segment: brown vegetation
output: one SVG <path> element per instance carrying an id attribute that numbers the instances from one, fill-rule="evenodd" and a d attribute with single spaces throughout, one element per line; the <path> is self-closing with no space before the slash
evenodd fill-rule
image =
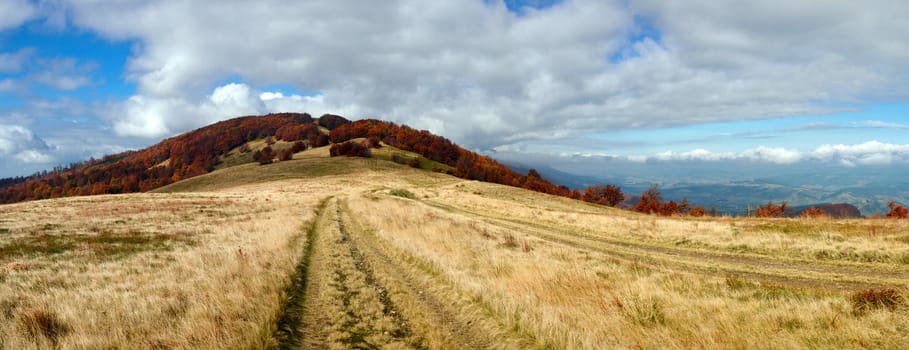
<path id="1" fill-rule="evenodd" d="M 0 339 L 6 348 L 479 348 L 519 349 L 674 348 L 902 348 L 909 342 L 907 309 L 901 295 L 909 278 L 908 220 L 780 220 L 756 218 L 713 218 L 657 217 L 481 182 L 359 158 L 328 158 L 328 148 L 296 153 L 297 160 L 261 167 L 250 164 L 222 170 L 175 184 L 167 189 L 205 193 L 139 194 L 44 201 L 4 206 L 0 226 L 0 307 Z M 385 146 L 383 153 L 403 152 Z"/>
<path id="2" fill-rule="evenodd" d="M 896 202 L 892 200 L 888 202 L 888 206 L 891 210 L 884 216 L 888 218 L 899 219 L 906 219 L 908 213 L 909 215 L 909 210 L 905 207 L 896 203 Z"/>

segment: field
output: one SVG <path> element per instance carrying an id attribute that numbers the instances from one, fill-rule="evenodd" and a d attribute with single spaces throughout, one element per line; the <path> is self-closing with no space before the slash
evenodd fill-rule
<path id="1" fill-rule="evenodd" d="M 909 278 L 909 222 L 892 220 L 832 220 L 654 217 L 415 169 L 381 160 L 327 158 L 323 149 L 296 154 L 295 160 L 264 166 L 244 164 L 174 184 L 157 193 L 71 198 L 0 206 L 0 348 L 194 348 L 587 349 L 618 348 L 899 349 L 909 347 L 909 309 L 904 298 Z"/>

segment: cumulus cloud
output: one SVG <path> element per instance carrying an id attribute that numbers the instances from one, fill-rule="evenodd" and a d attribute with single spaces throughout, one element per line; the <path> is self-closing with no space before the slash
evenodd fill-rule
<path id="1" fill-rule="evenodd" d="M 702 148 L 701 148 L 690 151 L 678 153 L 671 151 L 667 151 L 657 154 L 650 158 L 661 161 L 689 161 L 693 160 L 700 161 L 714 161 L 727 160 L 736 158 L 735 153 L 715 153 Z M 630 157 L 629 160 L 636 161 L 647 160 L 648 157 L 635 156 L 637 157 Z"/>
<path id="2" fill-rule="evenodd" d="M 679 152 L 667 151 L 651 155 L 640 155 L 624 156 L 626 160 L 636 162 L 659 161 L 706 161 L 713 162 L 733 160 L 744 160 L 784 165 L 790 165 L 805 161 L 816 161 L 842 165 L 848 167 L 855 167 L 861 165 L 888 165 L 909 163 L 909 144 L 893 144 L 876 141 L 869 141 L 864 143 L 848 145 L 844 144 L 827 144 L 816 147 L 814 150 L 806 151 L 776 147 L 761 146 L 740 152 L 714 152 L 704 149 L 697 149 L 686 152 Z"/>
<path id="3" fill-rule="evenodd" d="M 32 18 L 37 14 L 35 7 L 27 0 L 5 0 L 0 3 L 0 30 L 15 27 Z"/>
<path id="4" fill-rule="evenodd" d="M 239 76 L 252 88 L 284 83 L 305 91 L 318 91 L 317 96 L 270 96 L 263 103 L 284 108 L 305 106 L 344 107 L 360 115 L 377 116 L 431 129 L 473 147 L 493 147 L 507 142 L 543 138 L 557 128 L 565 134 L 609 129 L 676 125 L 739 119 L 756 119 L 836 111 L 829 102 L 851 101 L 872 96 L 907 99 L 903 85 L 909 73 L 909 43 L 904 38 L 909 10 L 904 2 L 883 0 L 869 2 L 749 1 L 725 4 L 712 1 L 630 1 L 567 0 L 543 9 L 513 14 L 500 2 L 479 1 L 317 2 L 282 2 L 274 1 L 205 3 L 168 0 L 155 2 L 71 1 L 65 8 L 74 23 L 116 40 L 135 39 L 141 44 L 129 62 L 128 74 L 138 85 L 138 96 L 146 100 L 179 101 L 183 103 L 163 103 L 157 115 L 169 129 L 186 109 L 205 109 L 207 90 L 226 76 Z M 197 127 L 212 117 L 191 113 Z M 127 124 L 144 124 L 127 115 Z"/>
<path id="5" fill-rule="evenodd" d="M 42 139 L 36 136 L 28 129 L 24 127 L 16 125 L 0 125 L 0 155 L 4 158 L 11 156 L 20 161 L 26 163 L 47 163 L 53 161 L 53 157 L 45 152 L 51 149 Z"/>
<path id="6" fill-rule="evenodd" d="M 211 93 L 199 99 L 193 99 L 187 96 L 179 97 L 150 97 L 143 95 L 134 95 L 124 102 L 109 106 L 111 112 L 107 116 L 113 123 L 113 130 L 120 136 L 156 138 L 218 121 L 238 116 L 291 111 L 308 111 L 316 116 L 330 112 L 352 112 L 351 106 L 329 106 L 322 96 L 304 96 L 293 94 L 285 96 L 282 92 L 270 91 L 260 92 L 243 83 L 229 83 L 213 89 Z"/>
<path id="7" fill-rule="evenodd" d="M 776 164 L 793 164 L 799 162 L 803 157 L 800 151 L 788 149 L 780 147 L 770 147 L 760 146 L 760 147 L 743 152 L 741 156 L 753 160 L 763 161 Z"/>
<path id="8" fill-rule="evenodd" d="M 814 150 L 811 154 L 812 157 L 822 160 L 829 161 L 838 161 L 845 165 L 853 165 L 857 164 L 866 165 L 888 165 L 898 162 L 902 163 L 909 162 L 909 144 L 897 144 L 883 143 L 875 140 L 860 144 L 850 145 L 841 144 L 829 145 L 823 145 Z"/>
<path id="9" fill-rule="evenodd" d="M 7 53 L 0 53 L 0 73 L 16 73 L 22 70 L 25 63 L 36 51 L 32 48 L 22 48 L 15 52 Z"/>
<path id="10" fill-rule="evenodd" d="M 114 41 L 128 41 L 133 49 L 123 73 L 137 91 L 125 99 L 92 104 L 118 136 L 141 138 L 145 142 L 239 115 L 289 111 L 388 119 L 440 133 L 471 149 L 491 149 L 537 140 L 564 142 L 581 133 L 822 114 L 884 101 L 904 104 L 909 98 L 904 82 L 909 80 L 908 2 L 895 0 L 843 1 L 771 1 L 749 0 L 726 3 L 703 0 L 567 0 L 514 14 L 501 1 L 465 0 L 366 2 L 353 0 L 288 2 L 275 0 L 203 2 L 196 1 L 0 0 L 0 31 L 37 18 L 56 29 L 88 31 Z M 91 66 L 65 59 L 40 61 L 30 49 L 16 50 L 0 53 L 0 71 L 22 75 L 0 79 L 0 92 L 23 91 L 37 84 L 67 91 L 101 83 Z M 630 157 L 639 160 L 746 160 L 784 164 L 820 159 L 852 166 L 901 162 L 906 156 L 892 152 L 850 153 L 844 150 L 823 159 L 821 151 L 794 150 L 769 146 L 740 152 L 715 152 L 705 149 Z M 897 128 L 902 126 L 871 121 L 856 128 Z M 818 123 L 797 130 L 818 130 L 835 126 Z M 280 92 L 270 86 L 291 86 Z"/>

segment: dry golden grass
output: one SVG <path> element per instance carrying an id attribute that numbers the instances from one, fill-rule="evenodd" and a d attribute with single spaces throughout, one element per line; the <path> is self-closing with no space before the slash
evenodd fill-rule
<path id="1" fill-rule="evenodd" d="M 884 309 L 860 316 L 853 313 L 848 292 L 838 292 L 835 283 L 814 285 L 809 288 L 785 287 L 733 276 L 716 276 L 669 265 L 651 269 L 634 261 L 621 260 L 582 244 L 567 244 L 539 238 L 533 225 L 506 226 L 485 220 L 484 216 L 435 208 L 415 201 L 390 197 L 350 199 L 352 213 L 375 228 L 376 234 L 397 250 L 428 266 L 455 289 L 476 301 L 528 342 L 537 346 L 569 349 L 624 348 L 904 348 L 909 340 L 903 329 L 909 325 L 906 308 Z M 635 215 L 593 208 L 589 214 L 579 214 L 576 224 L 610 218 L 615 220 L 634 219 Z M 484 211 L 520 217 L 515 207 L 489 204 Z M 533 214 L 535 206 L 549 208 L 549 203 L 560 199 L 535 198 L 524 203 Z M 686 224 L 682 219 L 655 219 L 658 227 Z M 455 202 L 465 196 L 453 193 L 433 200 Z M 509 239 L 526 242 L 530 251 L 508 243 Z M 604 235 L 610 233 L 614 225 L 600 227 Z M 572 211 L 584 212 L 583 204 Z"/>
<path id="2" fill-rule="evenodd" d="M 252 195 L 220 194 L 134 195 L 60 199 L 3 206 L 2 225 L 7 232 L 0 239 L 0 267 L 0 343 L 0 348 L 16 349 L 53 347 L 68 348 L 234 348 L 263 347 L 269 343 L 281 300 L 281 289 L 298 256 L 302 224 L 310 215 L 314 199 L 287 196 L 279 193 L 260 192 Z"/>
<path id="3" fill-rule="evenodd" d="M 297 153 L 295 160 L 264 166 L 250 164 L 221 170 L 164 188 L 161 193 L 62 199 L 2 206 L 0 220 L 0 348 L 270 348 L 293 345 L 309 348 L 497 348 L 599 349 L 604 348 L 836 348 L 900 349 L 909 346 L 909 309 L 904 298 L 909 277 L 909 221 L 703 218 L 664 218 L 642 215 L 497 185 L 462 180 L 386 162 L 366 159 L 326 159 L 324 149 Z M 300 321 L 281 324 L 296 340 L 275 336 L 279 317 L 298 313 Z M 285 303 L 287 292 L 299 296 L 298 303 Z M 293 273 L 302 273 L 302 283 L 292 284 Z"/>

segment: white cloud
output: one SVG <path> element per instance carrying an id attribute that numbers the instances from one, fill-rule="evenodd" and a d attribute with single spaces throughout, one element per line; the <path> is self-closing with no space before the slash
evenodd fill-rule
<path id="1" fill-rule="evenodd" d="M 36 15 L 36 10 L 32 4 L 27 0 L 5 0 L 0 3 L 0 30 L 15 27 L 32 18 Z"/>
<path id="2" fill-rule="evenodd" d="M 0 73 L 16 73 L 22 70 L 24 65 L 29 58 L 34 54 L 35 50 L 32 48 L 23 48 L 13 53 L 0 53 Z"/>
<path id="3" fill-rule="evenodd" d="M 7 78 L 5 79 L 0 79 L 0 93 L 8 92 L 12 92 L 16 90 L 19 86 L 18 81 L 11 78 Z"/>
<path id="4" fill-rule="evenodd" d="M 2 159 L 11 156 L 20 161 L 26 163 L 47 163 L 53 161 L 53 157 L 45 153 L 50 148 L 44 141 L 33 134 L 31 130 L 18 125 L 0 125 L 0 155 Z"/>
<path id="5" fill-rule="evenodd" d="M 784 165 L 790 165 L 805 161 L 817 161 L 842 165 L 846 167 L 855 167 L 859 165 L 888 165 L 909 163 L 909 144 L 892 144 L 875 141 L 869 141 L 861 144 L 845 145 L 846 144 L 822 145 L 810 151 L 762 146 L 736 153 L 730 152 L 717 153 L 704 149 L 698 149 L 680 153 L 672 151 L 661 152 L 653 155 L 633 155 L 623 157 L 629 161 L 635 162 L 658 161 L 710 161 L 745 160 Z"/>
<path id="6" fill-rule="evenodd" d="M 760 146 L 760 147 L 743 152 L 742 157 L 753 160 L 763 161 L 776 164 L 793 164 L 799 162 L 803 157 L 800 151 L 796 150 L 787 149 L 780 147 L 770 147 Z"/>
<path id="7" fill-rule="evenodd" d="M 469 147 L 493 147 L 502 143 L 544 138 L 558 128 L 563 134 L 621 128 L 675 125 L 823 113 L 835 110 L 829 102 L 851 102 L 872 96 L 905 100 L 909 97 L 902 87 L 909 76 L 909 43 L 903 37 L 909 30 L 907 5 L 903 2 L 883 0 L 869 2 L 759 1 L 720 3 L 713 1 L 621 1 L 567 0 L 549 8 L 526 12 L 522 17 L 511 13 L 498 1 L 431 1 L 365 2 L 352 0 L 325 2 L 232 2 L 130 1 L 113 3 L 96 0 L 68 3 L 73 23 L 114 39 L 138 39 L 137 51 L 129 61 L 129 76 L 139 84 L 138 96 L 149 99 L 179 99 L 192 106 L 161 112 L 176 115 L 182 108 L 199 109 L 209 102 L 205 95 L 212 85 L 228 76 L 239 76 L 253 89 L 280 83 L 319 93 L 318 97 L 259 96 L 267 105 L 285 108 L 304 106 L 344 108 L 359 115 L 391 119 L 443 133 Z M 630 34 L 648 29 L 658 35 L 629 43 Z M 656 28 L 643 28 L 635 18 L 647 19 Z M 191 125 L 200 127 L 207 119 L 202 118 Z M 608 60 L 617 53 L 618 63 Z"/>
<path id="8" fill-rule="evenodd" d="M 40 152 L 36 150 L 25 150 L 20 152 L 15 155 L 15 158 L 22 162 L 27 163 L 43 163 L 45 164 L 54 161 L 53 157 L 47 154 Z"/>
<path id="9" fill-rule="evenodd" d="M 823 145 L 817 148 L 811 153 L 812 157 L 822 160 L 829 161 L 838 161 L 844 164 L 881 165 L 887 165 L 899 162 L 900 163 L 909 162 L 909 144 L 896 144 L 884 143 L 874 140 L 860 144 L 850 145 L 841 144 L 829 145 Z"/>
<path id="10" fill-rule="evenodd" d="M 679 153 L 671 151 L 667 151 L 657 154 L 650 158 L 661 161 L 689 161 L 693 160 L 698 161 L 714 161 L 727 160 L 736 158 L 736 155 L 732 153 L 715 153 L 702 148 L 701 148 L 690 151 Z M 636 159 L 641 160 L 640 155 Z"/>
<path id="11" fill-rule="evenodd" d="M 106 117 L 113 122 L 115 132 L 120 136 L 151 138 L 157 138 L 203 125 L 238 116 L 280 112 L 308 112 L 316 116 L 331 112 L 336 113 L 355 112 L 354 107 L 348 106 L 329 105 L 322 96 L 302 96 L 294 94 L 286 96 L 279 92 L 258 92 L 248 85 L 240 83 L 230 83 L 215 88 L 210 94 L 199 99 L 192 99 L 188 97 L 149 97 L 142 95 L 134 95 L 124 102 L 110 106 L 112 112 Z"/>
<path id="12" fill-rule="evenodd" d="M 873 120 L 869 120 L 859 124 L 862 126 L 876 128 L 880 128 L 903 129 L 909 129 L 909 124 L 905 124 L 888 122 L 882 121 Z"/>
<path id="13" fill-rule="evenodd" d="M 563 141 L 579 133 L 736 120 L 750 120 L 826 113 L 882 101 L 909 103 L 905 82 L 909 79 L 908 2 L 894 0 L 844 1 L 739 1 L 732 3 L 695 0 L 566 0 L 545 9 L 525 11 L 521 16 L 508 12 L 501 1 L 461 0 L 372 2 L 350 0 L 285 2 L 279 0 L 203 2 L 198 1 L 0 0 L 0 31 L 40 16 L 51 29 L 91 31 L 111 40 L 129 40 L 133 50 L 124 73 L 138 88 L 134 95 L 120 101 L 94 103 L 102 112 L 80 110 L 69 115 L 103 114 L 116 134 L 139 144 L 239 115 L 291 111 L 389 119 L 442 134 L 471 149 L 488 149 L 529 140 Z M 22 77 L 0 78 L 0 92 L 26 91 L 36 83 L 67 91 L 101 83 L 93 67 L 70 59 L 43 59 L 29 49 L 0 53 L 0 72 L 21 73 Z M 852 166 L 903 162 L 906 155 L 893 151 L 836 150 L 793 150 L 769 146 L 735 153 L 714 152 L 706 149 L 627 157 L 634 160 L 747 160 L 785 164 L 817 159 Z M 901 124 L 870 121 L 855 127 L 902 128 Z M 816 131 L 829 125 L 822 123 L 804 128 Z M 31 125 L 27 120 L 1 123 Z M 289 86 L 283 93 L 268 87 Z M 42 110 L 41 117 L 56 114 Z"/>

